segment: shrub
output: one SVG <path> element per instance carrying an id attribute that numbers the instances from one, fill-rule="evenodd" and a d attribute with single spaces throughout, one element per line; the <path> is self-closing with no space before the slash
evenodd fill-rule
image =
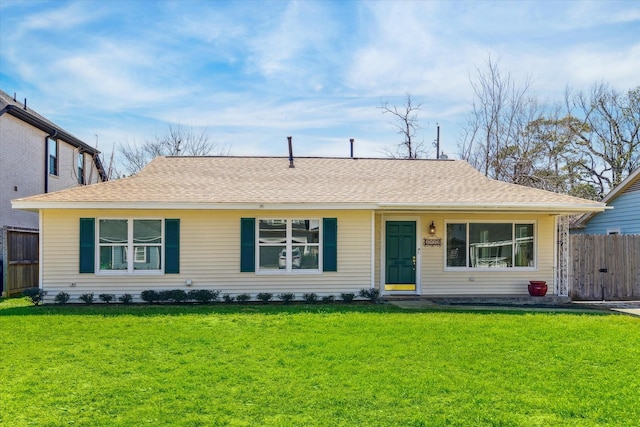
<path id="1" fill-rule="evenodd" d="M 133 297 L 131 294 L 126 293 L 122 295 L 117 299 L 120 301 L 120 302 L 126 305 L 132 303 Z"/>
<path id="2" fill-rule="evenodd" d="M 42 300 L 43 295 L 43 291 L 39 288 L 37 287 L 33 287 L 23 290 L 23 292 L 22 292 L 25 297 L 29 297 L 31 301 L 34 305 L 38 305 Z"/>
<path id="3" fill-rule="evenodd" d="M 163 291 L 162 293 L 166 292 L 165 296 L 169 302 L 176 303 L 181 303 L 187 300 L 188 296 L 187 292 L 181 289 L 177 289 L 173 290 Z"/>
<path id="4" fill-rule="evenodd" d="M 232 303 L 235 299 L 235 297 L 231 296 L 231 295 L 227 293 L 223 295 L 223 298 L 224 302 L 228 303 Z"/>
<path id="5" fill-rule="evenodd" d="M 239 303 L 243 303 L 248 302 L 251 298 L 252 297 L 248 294 L 244 293 L 243 294 L 239 294 L 236 298 L 236 299 Z"/>
<path id="6" fill-rule="evenodd" d="M 284 304 L 288 304 L 295 300 L 295 294 L 293 293 L 282 293 L 278 295 L 278 298 L 283 301 Z"/>
<path id="7" fill-rule="evenodd" d="M 359 296 L 362 297 L 369 299 L 372 302 L 376 302 L 378 301 L 380 292 L 379 289 L 369 288 L 371 289 L 361 289 L 359 292 Z"/>
<path id="8" fill-rule="evenodd" d="M 355 294 L 353 293 L 341 293 L 341 298 L 344 303 L 351 303 L 353 300 L 355 296 Z"/>
<path id="9" fill-rule="evenodd" d="M 316 293 L 305 293 L 304 295 L 303 293 L 303 298 L 307 304 L 313 304 L 317 302 L 318 301 L 318 297 Z"/>
<path id="10" fill-rule="evenodd" d="M 335 299 L 334 295 L 326 295 L 328 296 L 323 296 L 321 300 L 322 300 L 323 303 L 332 303 L 336 300 Z"/>
<path id="11" fill-rule="evenodd" d="M 274 294 L 266 292 L 264 293 L 258 293 L 256 298 L 264 303 L 270 302 L 269 301 L 272 299 L 273 295 Z"/>
<path id="12" fill-rule="evenodd" d="M 92 293 L 86 293 L 81 295 L 80 295 L 79 299 L 85 303 L 86 304 L 92 304 L 94 301 L 94 294 Z"/>
<path id="13" fill-rule="evenodd" d="M 219 296 L 219 291 L 215 291 L 204 289 L 194 290 L 189 291 L 188 295 L 188 299 L 204 304 L 217 301 Z"/>
<path id="14" fill-rule="evenodd" d="M 166 302 L 170 301 L 171 295 L 171 291 L 169 290 L 162 290 L 164 291 L 159 291 L 157 292 L 158 298 L 158 302 Z"/>
<path id="15" fill-rule="evenodd" d="M 60 292 L 55 296 L 54 301 L 56 304 L 60 304 L 61 305 L 65 304 L 69 301 L 70 297 L 70 296 L 68 293 L 64 292 Z"/>
<path id="16" fill-rule="evenodd" d="M 100 300 L 108 304 L 112 301 L 114 300 L 115 296 L 112 294 L 100 294 L 99 297 Z"/>
<path id="17" fill-rule="evenodd" d="M 155 303 L 160 301 L 160 293 L 154 290 L 143 290 L 140 295 L 142 300 L 148 303 Z"/>

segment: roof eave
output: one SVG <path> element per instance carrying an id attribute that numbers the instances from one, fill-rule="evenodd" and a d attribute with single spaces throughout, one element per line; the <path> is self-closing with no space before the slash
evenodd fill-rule
<path id="1" fill-rule="evenodd" d="M 258 202 L 252 203 L 204 203 L 194 202 L 190 203 L 178 202 L 112 202 L 108 201 L 88 202 L 50 202 L 22 200 L 18 199 L 12 201 L 12 207 L 16 209 L 35 211 L 42 209 L 85 209 L 170 210 L 379 210 L 383 211 L 406 210 L 412 210 L 484 212 L 529 212 L 559 214 L 573 214 L 591 212 L 599 212 L 608 208 L 602 203 L 588 204 L 485 204 L 459 203 L 431 203 L 425 204 L 391 203 L 265 203 Z"/>

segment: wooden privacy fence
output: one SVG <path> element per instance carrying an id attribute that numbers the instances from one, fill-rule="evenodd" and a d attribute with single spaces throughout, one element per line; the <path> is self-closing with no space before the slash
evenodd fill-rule
<path id="1" fill-rule="evenodd" d="M 640 299 L 640 235 L 570 235 L 570 246 L 569 295 L 574 300 L 623 300 Z"/>
<path id="2" fill-rule="evenodd" d="M 5 226 L 2 231 L 3 247 L 2 269 L 3 279 L 3 296 L 8 296 L 19 294 L 25 289 L 39 286 L 39 237 L 38 230 Z"/>

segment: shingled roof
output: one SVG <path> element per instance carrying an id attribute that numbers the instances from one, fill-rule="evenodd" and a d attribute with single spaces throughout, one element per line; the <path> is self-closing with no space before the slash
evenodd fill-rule
<path id="1" fill-rule="evenodd" d="M 13 207 L 23 209 L 59 208 L 184 209 L 332 209 L 370 209 L 393 210 L 430 209 L 468 211 L 506 211 L 572 213 L 604 210 L 605 204 L 592 201 L 488 179 L 463 160 L 419 160 L 352 158 L 296 158 L 291 169 L 287 157 L 157 157 L 135 176 L 112 181 L 14 200 Z"/>

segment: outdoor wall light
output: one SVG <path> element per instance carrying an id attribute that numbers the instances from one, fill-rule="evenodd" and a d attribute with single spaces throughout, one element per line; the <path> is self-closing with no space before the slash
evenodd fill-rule
<path id="1" fill-rule="evenodd" d="M 434 223 L 434 221 L 432 221 L 429 227 L 429 235 L 434 236 L 436 233 L 436 227 Z"/>
<path id="2" fill-rule="evenodd" d="M 186 286 L 192 286 L 192 282 L 193 283 L 191 279 L 187 279 L 185 282 Z"/>

